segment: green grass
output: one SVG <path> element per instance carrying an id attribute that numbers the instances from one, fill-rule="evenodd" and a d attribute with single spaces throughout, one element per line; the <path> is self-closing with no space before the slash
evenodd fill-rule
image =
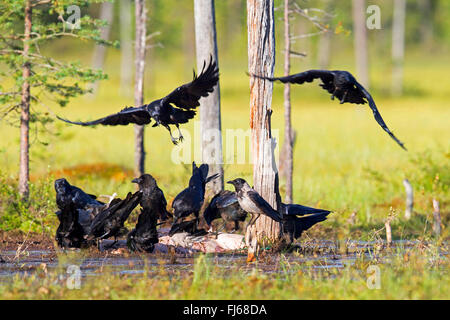
<path id="1" fill-rule="evenodd" d="M 392 223 L 394 239 L 431 239 L 432 207 L 431 198 L 440 200 L 443 226 L 442 239 L 448 240 L 450 165 L 449 96 L 448 91 L 450 66 L 445 55 L 434 57 L 425 64 L 423 57 L 412 54 L 405 66 L 405 97 L 393 99 L 389 94 L 389 68 L 385 61 L 375 61 L 372 67 L 372 92 L 381 113 L 387 124 L 406 145 L 409 151 L 401 150 L 376 123 L 369 108 L 331 102 L 328 95 L 315 84 L 292 88 L 293 125 L 298 134 L 294 154 L 294 202 L 334 210 L 328 220 L 314 227 L 308 235 L 316 238 L 373 240 L 375 230 L 382 230 L 387 214 L 394 213 L 397 217 Z M 9 299 L 24 298 L 120 298 L 195 299 L 199 298 L 330 299 L 356 298 L 395 299 L 448 299 L 448 270 L 448 258 L 443 268 L 432 267 L 417 250 L 406 264 L 399 255 L 391 263 L 382 265 L 382 290 L 368 290 L 365 284 L 367 262 L 349 268 L 335 276 L 328 274 L 322 276 L 291 266 L 291 271 L 274 277 L 254 271 L 251 276 L 242 272 L 225 273 L 218 266 L 210 265 L 207 277 L 197 264 L 192 274 L 174 277 L 162 273 L 156 277 L 124 276 L 106 272 L 103 276 L 85 279 L 81 290 L 69 290 L 59 281 L 56 273 L 40 277 L 39 272 L 27 278 L 17 278 L 5 286 L 0 286 L 0 297 Z M 131 184 L 133 164 L 133 127 L 112 127 L 84 128 L 56 122 L 47 133 L 32 134 L 31 165 L 32 185 L 30 203 L 23 203 L 16 193 L 19 147 L 18 128 L 8 126 L 3 120 L 0 126 L 0 224 L 0 230 L 43 233 L 52 238 L 56 227 L 53 180 L 64 176 L 72 183 L 93 194 L 111 194 L 116 191 L 122 197 L 135 186 Z M 201 162 L 199 158 L 190 158 L 187 164 L 173 164 L 170 154 L 181 148 L 172 145 L 166 129 L 147 127 L 145 135 L 147 171 L 155 176 L 169 203 L 187 185 L 192 159 Z M 239 60 L 221 60 L 222 126 L 225 138 L 227 129 L 249 129 L 249 98 L 248 79 L 245 75 L 246 58 Z M 126 105 L 132 105 L 133 98 L 119 95 L 117 54 L 111 53 L 105 69 L 111 78 L 101 84 L 98 96 L 93 99 L 83 98 L 75 100 L 62 110 L 48 103 L 49 112 L 71 119 L 89 120 L 116 112 Z M 147 73 L 145 100 L 149 101 L 167 94 L 176 86 L 190 80 L 192 63 L 179 58 L 169 62 L 150 63 Z M 283 87 L 277 84 L 274 89 L 272 127 L 279 132 L 281 146 L 283 139 Z M 408 177 L 415 190 L 415 213 L 410 221 L 403 220 L 404 192 L 402 181 Z M 225 164 L 225 180 L 240 176 L 252 182 L 252 166 L 248 164 Z M 334 60 L 332 68 L 344 68 L 350 60 L 344 56 Z M 192 146 L 187 138 L 181 147 L 193 152 L 199 145 Z M 193 136 L 195 124 L 192 122 L 182 127 Z M 296 61 L 292 70 L 299 71 L 309 68 Z M 352 226 L 346 221 L 356 211 L 357 221 Z M 281 192 L 284 197 L 284 182 L 281 180 Z M 46 141 L 48 145 L 41 145 L 37 140 Z M 282 69 L 278 60 L 277 73 Z"/>
<path id="2" fill-rule="evenodd" d="M 184 272 L 177 271 L 168 273 L 164 267 L 164 262 L 153 270 L 146 266 L 143 274 L 138 276 L 115 273 L 105 268 L 98 275 L 82 278 L 80 289 L 70 289 L 67 285 L 67 275 L 64 265 L 70 260 L 63 254 L 59 256 L 60 265 L 59 270 L 48 272 L 43 264 L 31 276 L 25 277 L 16 276 L 0 285 L 0 298 L 5 299 L 182 299 L 369 299 L 448 299 L 448 260 L 439 256 L 437 247 L 425 246 L 412 250 L 386 251 L 376 254 L 370 260 L 364 255 L 359 255 L 353 263 L 349 263 L 342 269 L 332 267 L 328 268 L 313 269 L 314 261 L 299 264 L 288 260 L 283 255 L 272 263 L 276 272 L 270 274 L 263 272 L 258 264 L 251 266 L 235 264 L 227 268 L 215 262 L 212 256 L 200 255 L 195 258 L 192 271 Z M 370 276 L 374 274 L 368 271 L 369 266 L 379 267 L 379 288 L 369 287 Z"/>

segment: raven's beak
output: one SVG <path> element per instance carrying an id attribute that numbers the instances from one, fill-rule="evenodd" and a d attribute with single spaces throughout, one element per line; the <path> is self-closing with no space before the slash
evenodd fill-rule
<path id="1" fill-rule="evenodd" d="M 234 185 L 234 180 L 230 180 L 232 181 L 227 181 L 228 184 L 230 184 Z"/>
<path id="2" fill-rule="evenodd" d="M 139 178 L 136 178 L 131 181 L 133 183 L 139 183 Z"/>

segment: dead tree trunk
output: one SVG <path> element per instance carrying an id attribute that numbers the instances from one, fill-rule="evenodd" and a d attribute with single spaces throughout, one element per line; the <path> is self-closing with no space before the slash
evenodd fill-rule
<path id="1" fill-rule="evenodd" d="M 101 27 L 101 38 L 108 41 L 109 37 L 110 31 L 113 20 L 114 14 L 114 3 L 108 2 L 104 2 L 101 4 L 100 15 L 100 19 L 106 21 L 108 25 Z M 93 61 L 92 63 L 93 69 L 103 69 L 106 54 L 107 46 L 100 44 L 95 46 L 93 57 Z M 94 95 L 96 94 L 99 86 L 99 81 L 95 81 L 91 86 Z"/>
<path id="2" fill-rule="evenodd" d="M 131 0 L 122 0 L 119 2 L 120 6 L 120 42 L 121 58 L 120 81 L 120 92 L 124 95 L 128 96 L 131 94 L 132 82 L 132 71 L 133 71 L 131 67 L 132 63 L 132 23 Z"/>
<path id="3" fill-rule="evenodd" d="M 406 0 L 394 0 L 393 28 L 392 31 L 392 58 L 393 62 L 392 81 L 392 94 L 395 96 L 401 96 L 403 89 L 403 67 L 405 42 L 404 38 L 405 36 L 405 26 L 406 4 Z"/>
<path id="4" fill-rule="evenodd" d="M 20 138 L 20 147 L 19 192 L 21 196 L 24 200 L 27 200 L 29 195 L 29 130 L 30 108 L 30 84 L 28 80 L 31 73 L 31 67 L 28 58 L 30 47 L 29 43 L 32 26 L 32 9 L 30 0 L 27 0 L 25 5 L 24 30 L 23 50 L 24 62 L 22 70 L 23 78 L 21 98 Z"/>
<path id="5" fill-rule="evenodd" d="M 211 175 L 217 173 L 221 175 L 220 178 L 214 180 L 208 184 L 206 189 L 207 197 L 212 196 L 223 190 L 223 169 L 222 165 L 223 161 L 222 146 L 221 123 L 220 100 L 220 87 L 218 83 L 213 92 L 207 97 L 200 99 L 200 111 L 202 151 L 202 159 L 203 163 L 207 163 L 210 167 L 209 171 Z M 194 0 L 195 29 L 196 43 L 197 68 L 199 73 L 203 66 L 204 62 L 208 63 L 211 56 L 218 64 L 218 56 L 216 32 L 214 0 Z"/>
<path id="6" fill-rule="evenodd" d="M 439 237 L 441 233 L 441 224 L 440 207 L 439 202 L 437 199 L 433 198 L 432 200 L 433 206 L 433 226 L 432 228 L 435 235 L 435 236 Z"/>
<path id="7" fill-rule="evenodd" d="M 275 141 L 271 135 L 271 103 L 273 86 L 271 82 L 250 77 L 250 107 L 251 147 L 253 162 L 253 180 L 255 190 L 276 209 L 279 207 L 280 202 L 278 174 L 274 154 Z M 273 0 L 247 0 L 248 47 L 248 64 L 250 73 L 273 77 L 275 58 L 274 11 Z M 249 259 L 253 258 L 258 248 L 257 243 L 265 239 L 272 241 L 280 240 L 280 224 L 265 216 L 261 215 L 253 226 L 247 229 L 246 240 L 249 247 Z"/>
<path id="8" fill-rule="evenodd" d="M 285 128 L 284 143 L 283 150 L 285 153 L 283 158 L 284 162 L 284 167 L 286 188 L 285 201 L 287 203 L 292 203 L 293 185 L 293 136 L 291 118 L 291 107 L 290 88 L 290 84 L 286 83 L 284 88 Z M 284 58 L 284 75 L 288 76 L 290 72 L 290 53 L 291 49 L 290 40 L 289 6 L 289 0 L 284 0 L 284 39 L 285 43 Z"/>
<path id="9" fill-rule="evenodd" d="M 413 212 L 414 199 L 413 196 L 413 189 L 408 179 L 404 179 L 403 182 L 404 188 L 405 186 L 406 198 L 405 217 L 405 219 L 409 220 L 410 219 Z"/>
<path id="10" fill-rule="evenodd" d="M 147 11 L 145 7 L 145 0 L 136 0 L 135 3 L 135 74 L 135 106 L 142 106 L 144 102 L 143 90 L 145 62 L 146 42 L 146 17 Z M 145 160 L 144 137 L 144 126 L 135 125 L 135 176 L 141 176 L 145 171 Z"/>
<path id="11" fill-rule="evenodd" d="M 366 16 L 365 12 L 366 8 L 366 4 L 365 0 L 353 0 L 353 18 L 354 40 L 354 45 L 356 64 L 356 71 L 358 80 L 361 84 L 367 88 L 369 87 L 368 56 L 367 36 L 366 21 Z"/>

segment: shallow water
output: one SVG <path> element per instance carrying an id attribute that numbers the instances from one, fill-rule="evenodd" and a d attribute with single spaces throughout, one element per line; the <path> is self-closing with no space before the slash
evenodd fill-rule
<path id="1" fill-rule="evenodd" d="M 0 251 L 3 260 L 0 264 L 0 283 L 10 280 L 15 276 L 28 276 L 40 272 L 58 271 L 62 274 L 67 274 L 69 266 L 75 266 L 81 273 L 81 277 L 94 277 L 102 274 L 104 270 L 123 275 L 136 275 L 158 273 L 162 268 L 167 272 L 180 273 L 192 271 L 195 257 L 199 254 L 177 254 L 159 253 L 140 255 L 127 253 L 126 251 L 116 254 L 112 251 L 90 253 L 77 250 L 69 250 L 66 255 L 58 256 L 54 250 L 29 250 L 19 253 L 14 250 Z M 353 265 L 357 259 L 364 255 L 365 261 L 373 261 L 377 263 L 383 263 L 387 261 L 394 255 L 402 254 L 419 245 L 427 245 L 418 241 L 408 241 L 404 240 L 394 241 L 390 248 L 389 252 L 380 253 L 385 250 L 385 244 L 381 241 L 374 242 L 360 241 L 349 241 L 340 244 L 329 240 L 316 240 L 302 243 L 300 253 L 270 254 L 264 255 L 256 264 L 246 265 L 246 253 L 233 253 L 207 254 L 207 258 L 216 266 L 225 270 L 230 270 L 237 267 L 244 272 L 251 272 L 255 267 L 266 274 L 273 274 L 291 272 L 285 267 L 294 265 L 300 268 L 319 272 L 345 269 L 347 265 Z M 440 254 L 443 258 L 448 256 L 448 252 L 440 250 Z"/>

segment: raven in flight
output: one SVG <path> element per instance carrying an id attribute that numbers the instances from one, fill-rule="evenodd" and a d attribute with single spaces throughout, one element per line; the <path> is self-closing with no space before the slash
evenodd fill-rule
<path id="1" fill-rule="evenodd" d="M 127 125 L 131 123 L 142 125 L 150 124 L 152 118 L 155 122 L 152 127 L 162 125 L 169 131 L 172 141 L 175 145 L 184 139 L 178 125 L 186 123 L 196 115 L 196 108 L 200 105 L 199 101 L 201 97 L 206 97 L 213 91 L 219 79 L 219 73 L 216 62 L 211 58 L 209 64 L 206 68 L 206 62 L 205 60 L 201 73 L 197 76 L 194 70 L 193 81 L 177 88 L 168 95 L 162 98 L 145 105 L 138 107 L 127 107 L 119 112 L 97 120 L 86 122 L 78 122 L 70 121 L 59 117 L 57 118 L 68 123 L 84 126 L 105 125 Z M 175 125 L 179 134 L 178 139 L 172 136 L 170 125 Z"/>
<path id="2" fill-rule="evenodd" d="M 223 190 L 214 196 L 211 200 L 208 206 L 205 210 L 203 215 L 206 223 L 211 226 L 213 220 L 220 218 L 224 219 L 224 224 L 217 232 L 224 229 L 227 222 L 234 222 L 234 228 L 233 232 L 239 230 L 239 221 L 245 221 L 247 214 L 244 210 L 240 207 L 236 192 L 234 192 L 227 190 Z"/>
<path id="3" fill-rule="evenodd" d="M 375 119 L 382 129 L 387 132 L 396 143 L 405 150 L 404 144 L 390 131 L 381 116 L 371 95 L 349 72 L 345 71 L 314 70 L 310 70 L 304 72 L 283 77 L 274 77 L 274 78 L 257 75 L 252 75 L 254 77 L 271 81 L 280 81 L 284 83 L 302 84 L 306 82 L 311 82 L 315 79 L 319 79 L 323 82 L 320 85 L 323 89 L 329 92 L 333 101 L 335 96 L 339 99 L 341 104 L 345 103 L 364 104 L 368 102 L 369 106 L 372 110 Z"/>
<path id="4" fill-rule="evenodd" d="M 189 186 L 178 194 L 173 201 L 172 204 L 174 218 L 173 225 L 177 223 L 179 219 L 186 217 L 193 213 L 198 221 L 199 212 L 204 202 L 205 186 L 208 182 L 218 177 L 220 174 L 215 174 L 209 177 L 208 176 L 209 166 L 206 164 L 202 164 L 199 168 L 193 161 L 192 168 L 192 175 L 189 181 Z"/>

